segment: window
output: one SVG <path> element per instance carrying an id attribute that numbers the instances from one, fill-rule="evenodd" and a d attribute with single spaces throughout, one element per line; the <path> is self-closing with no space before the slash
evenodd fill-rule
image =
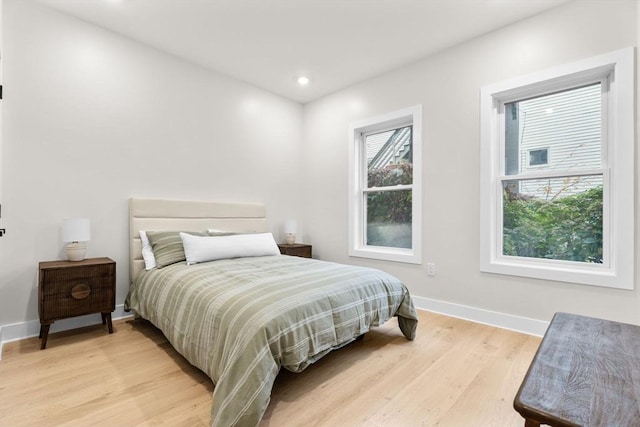
<path id="1" fill-rule="evenodd" d="M 629 48 L 531 75 L 484 87 L 481 92 L 481 271 L 627 289 L 633 289 L 634 237 L 634 98 L 633 48 Z"/>
<path id="2" fill-rule="evenodd" d="M 420 253 L 421 195 L 420 189 L 421 179 L 421 107 L 417 106 L 378 117 L 364 120 L 350 125 L 350 183 L 351 195 L 349 207 L 350 224 L 349 255 L 354 256 L 412 263 L 421 263 Z"/>
<path id="3" fill-rule="evenodd" d="M 529 150 L 529 166 L 533 166 L 548 165 L 548 148 L 543 149 Z"/>

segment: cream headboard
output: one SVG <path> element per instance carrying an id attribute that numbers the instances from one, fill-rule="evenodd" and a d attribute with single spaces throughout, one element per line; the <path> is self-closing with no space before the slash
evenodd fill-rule
<path id="1" fill-rule="evenodd" d="M 255 203 L 235 203 L 146 199 L 131 198 L 129 202 L 130 246 L 130 282 L 134 279 L 140 271 L 144 270 L 144 263 L 141 253 L 141 241 L 139 235 L 139 230 L 152 231 L 195 231 L 204 232 L 210 228 L 236 232 L 267 232 L 267 224 L 264 205 Z"/>

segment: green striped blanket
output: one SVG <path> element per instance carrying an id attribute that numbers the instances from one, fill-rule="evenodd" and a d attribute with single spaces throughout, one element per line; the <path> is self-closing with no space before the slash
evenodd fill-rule
<path id="1" fill-rule="evenodd" d="M 169 341 L 188 361 L 208 374 L 215 384 L 212 411 L 212 426 L 254 426 L 258 424 L 269 403 L 272 386 L 280 366 L 297 373 L 332 350 L 343 346 L 375 326 L 380 325 L 393 316 L 398 316 L 400 329 L 408 339 L 414 339 L 417 325 L 417 316 L 408 291 L 398 279 L 378 270 L 288 256 L 270 256 L 222 260 L 187 266 L 183 262 L 141 273 L 132 284 L 125 306 L 161 329 Z"/>

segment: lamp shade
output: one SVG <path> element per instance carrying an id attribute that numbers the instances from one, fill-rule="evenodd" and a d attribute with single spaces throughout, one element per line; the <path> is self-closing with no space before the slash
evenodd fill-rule
<path id="1" fill-rule="evenodd" d="M 295 243 L 297 228 L 297 222 L 294 220 L 287 220 L 285 223 L 284 227 L 285 237 L 285 243 L 288 244 L 293 244 Z"/>
<path id="2" fill-rule="evenodd" d="M 63 223 L 62 232 L 62 238 L 63 242 L 85 242 L 90 240 L 90 220 L 85 218 L 76 218 L 72 219 L 65 219 Z"/>
<path id="3" fill-rule="evenodd" d="M 297 222 L 294 220 L 288 220 L 285 222 L 284 231 L 286 233 L 296 234 L 297 230 Z"/>

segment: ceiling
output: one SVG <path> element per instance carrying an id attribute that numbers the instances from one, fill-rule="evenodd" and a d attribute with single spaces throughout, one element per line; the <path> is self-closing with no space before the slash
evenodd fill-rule
<path id="1" fill-rule="evenodd" d="M 308 102 L 348 86 L 411 63 L 443 49 L 562 4 L 569 0 L 34 0 L 42 4 L 123 35 L 209 69 L 213 70 L 302 103 Z M 311 82 L 302 88 L 296 81 L 299 75 L 309 76 Z"/>

